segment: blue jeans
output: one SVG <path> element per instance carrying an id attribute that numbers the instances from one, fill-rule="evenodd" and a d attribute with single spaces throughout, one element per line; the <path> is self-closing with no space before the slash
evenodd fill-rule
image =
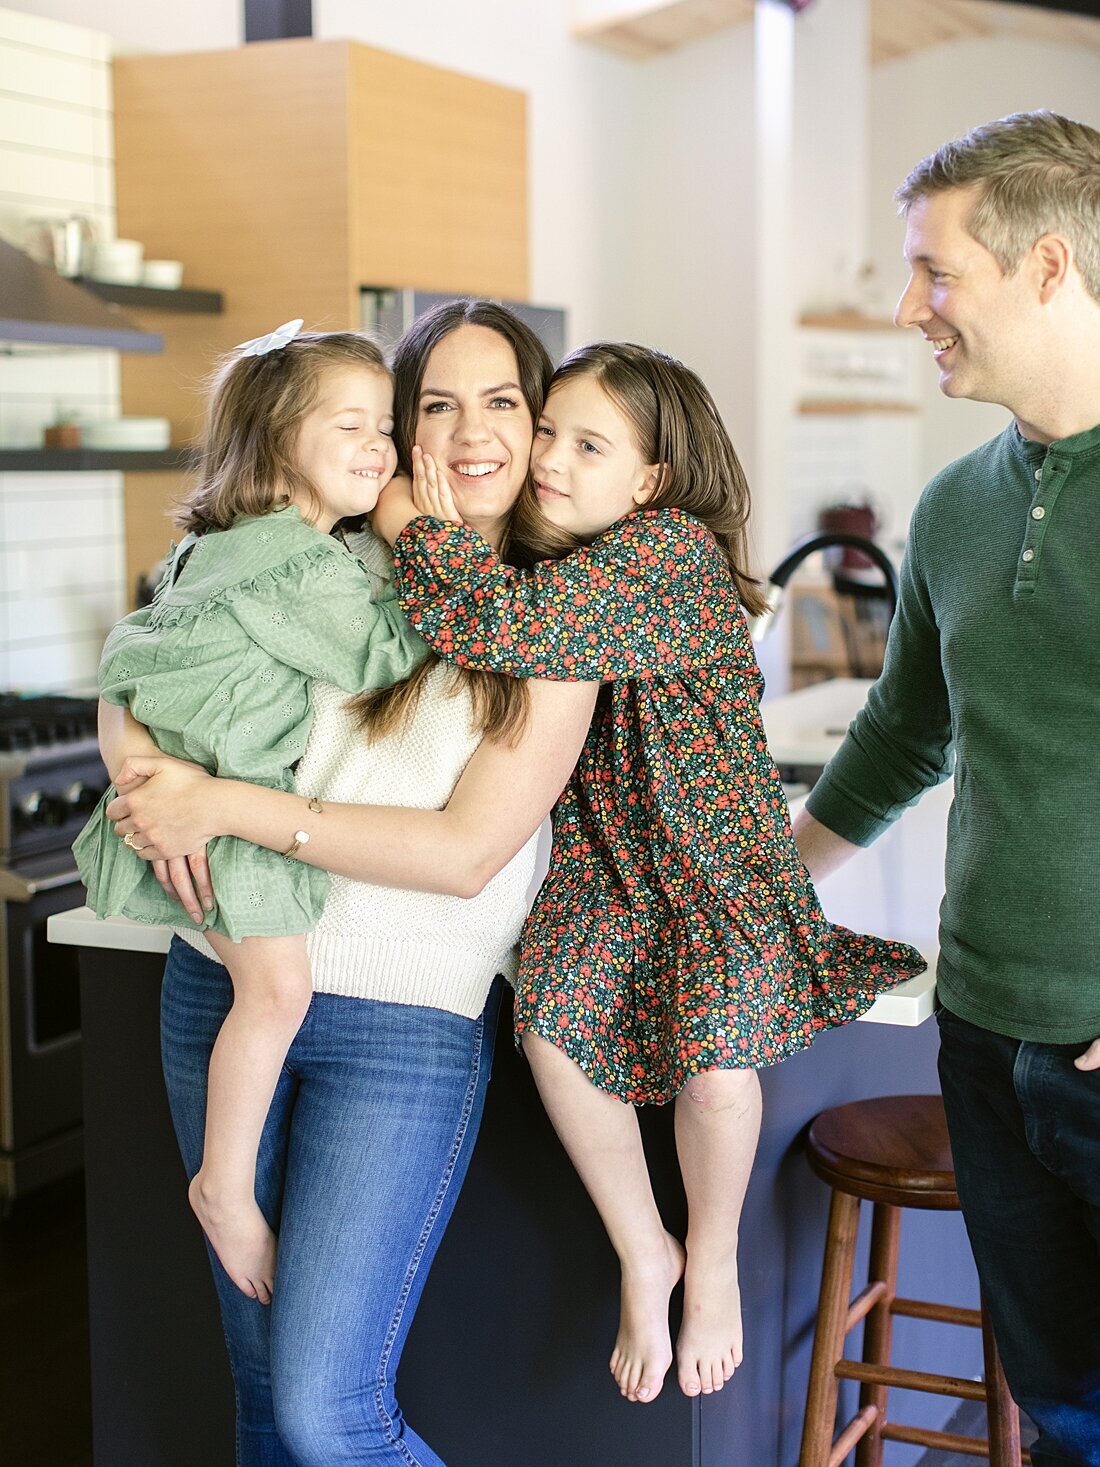
<path id="1" fill-rule="evenodd" d="M 271 1307 L 262 1306 L 238 1292 L 211 1254 L 237 1399 L 237 1460 L 241 1467 L 334 1467 L 351 1463 L 393 1467 L 445 1467 L 440 1458 L 404 1421 L 393 1390 L 398 1362 L 430 1265 L 456 1201 L 478 1130 L 489 1076 L 500 980 L 478 1021 L 439 1010 L 317 993 L 286 1058 L 263 1134 L 257 1165 L 256 1198 L 279 1238 L 276 1284 Z M 173 1119 L 188 1178 L 198 1170 L 202 1156 L 208 1063 L 212 1046 L 232 1000 L 225 969 L 176 939 L 166 965 L 162 1001 L 162 1058 Z"/>
<path id="2" fill-rule="evenodd" d="M 1038 1467 L 1100 1467 L 1100 1072 L 1080 1072 L 1072 1064 L 1086 1045 L 1052 1045 L 1018 1041 L 978 1028 L 941 1008 L 940 1075 L 962 1208 L 1010 1390 L 1040 1431 L 1031 1455 Z"/>

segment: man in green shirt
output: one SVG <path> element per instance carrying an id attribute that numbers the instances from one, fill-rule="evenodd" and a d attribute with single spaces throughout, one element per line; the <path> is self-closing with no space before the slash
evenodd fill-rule
<path id="1" fill-rule="evenodd" d="M 1032 1460 L 1043 1467 L 1100 1463 L 1100 133 L 1047 111 L 990 122 L 921 162 L 898 189 L 911 278 L 895 313 L 898 324 L 918 326 L 933 351 L 944 395 L 1000 403 L 1014 416 L 1002 434 L 933 478 L 914 513 L 883 673 L 795 824 L 799 850 L 817 880 L 875 837 L 926 789 L 954 774 L 938 977 L 941 1079 L 962 1206 L 1010 1388 L 1040 1429 Z"/>

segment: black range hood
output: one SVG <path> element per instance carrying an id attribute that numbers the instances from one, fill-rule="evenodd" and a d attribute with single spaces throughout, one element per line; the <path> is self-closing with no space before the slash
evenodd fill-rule
<path id="1" fill-rule="evenodd" d="M 0 239 L 0 343 L 15 342 L 108 349 L 130 352 L 158 353 L 163 350 L 163 336 L 138 329 L 123 313 L 6 242 Z"/>

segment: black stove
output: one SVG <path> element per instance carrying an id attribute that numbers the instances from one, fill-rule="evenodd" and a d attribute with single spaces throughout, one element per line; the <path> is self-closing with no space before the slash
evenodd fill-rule
<path id="1" fill-rule="evenodd" d="M 96 740 L 97 699 L 51 695 L 28 696 L 0 693 L 0 865 L 9 865 L 31 855 L 67 851 L 108 783 Z"/>
<path id="2" fill-rule="evenodd" d="M 22 696 L 10 693 L 0 693 L 0 752 L 28 751 L 51 748 L 95 738 L 97 729 L 97 700 L 56 695 Z"/>
<path id="3" fill-rule="evenodd" d="M 50 915 L 82 905 L 85 898 L 70 847 L 109 782 L 96 741 L 97 700 L 50 695 L 24 696 L 0 693 L 0 1216 L 25 1192 L 81 1166 L 81 1050 L 79 984 L 75 949 L 49 945 L 46 929 Z"/>

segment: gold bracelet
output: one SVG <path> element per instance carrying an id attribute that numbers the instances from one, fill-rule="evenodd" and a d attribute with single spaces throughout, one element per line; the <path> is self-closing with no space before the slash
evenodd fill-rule
<path id="1" fill-rule="evenodd" d="M 306 830 L 296 830 L 290 847 L 282 853 L 284 858 L 289 859 L 296 857 L 300 847 L 308 843 L 311 837 Z M 308 807 L 311 812 L 318 814 L 323 814 L 323 807 L 320 801 L 312 797 L 308 802 Z"/>

